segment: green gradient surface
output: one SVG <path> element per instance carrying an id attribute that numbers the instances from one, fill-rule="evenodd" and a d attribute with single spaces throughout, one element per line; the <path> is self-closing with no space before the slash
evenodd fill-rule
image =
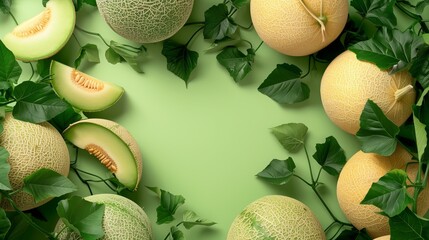
<path id="1" fill-rule="evenodd" d="M 305 71 L 308 59 L 304 57 L 294 58 L 281 55 L 263 44 L 256 54 L 253 70 L 241 84 L 236 84 L 225 70 L 216 62 L 216 54 L 204 52 L 211 46 L 200 34 L 189 47 L 200 54 L 199 62 L 186 89 L 184 82 L 166 69 L 166 59 L 161 54 L 162 44 L 147 44 L 148 53 L 143 66 L 144 74 L 138 74 L 125 64 L 110 65 L 104 58 L 105 45 L 96 37 L 75 30 L 75 35 L 81 44 L 92 43 L 99 45 L 101 63 L 96 65 L 83 65 L 82 71 L 102 80 L 115 83 L 125 88 L 125 95 L 116 105 L 102 112 L 88 114 L 88 116 L 105 118 L 118 122 L 130 131 L 137 141 L 143 154 L 143 176 L 139 191 L 127 195 L 145 209 L 152 222 L 156 239 L 164 239 L 170 225 L 156 226 L 156 209 L 158 201 L 155 195 L 143 186 L 155 186 L 186 197 L 186 204 L 179 209 L 179 213 L 187 209 L 193 210 L 201 216 L 218 223 L 211 228 L 195 227 L 184 233 L 188 240 L 225 240 L 230 224 L 246 205 L 263 196 L 271 194 L 284 194 L 295 198 L 310 206 L 325 228 L 331 223 L 330 217 L 310 188 L 295 179 L 282 187 L 270 185 L 256 178 L 255 174 L 262 170 L 273 158 L 284 159 L 290 156 L 295 160 L 298 174 L 309 179 L 307 162 L 303 151 L 292 155 L 285 151 L 270 132 L 270 128 L 284 123 L 301 122 L 310 127 L 306 145 L 311 156 L 315 151 L 315 144 L 324 142 L 326 137 L 335 136 L 349 158 L 359 147 L 355 138 L 333 125 L 324 113 L 320 99 L 319 88 L 320 80 L 326 65 L 318 65 L 305 80 L 311 90 L 310 100 L 291 106 L 281 106 L 256 90 L 277 64 L 286 62 L 298 65 Z M 87 30 L 99 32 L 109 41 L 127 42 L 108 27 L 95 8 L 86 5 L 77 15 L 77 25 Z M 18 21 L 22 22 L 42 10 L 41 1 L 14 0 L 12 10 Z M 337 203 L 335 192 L 336 179 L 324 173 L 321 180 L 325 183 L 320 189 L 334 213 L 344 220 Z M 105 173 L 101 164 L 81 150 L 79 157 L 79 168 L 96 173 Z M 71 66 L 78 53 L 78 45 L 73 37 L 62 52 L 55 59 Z M 204 10 L 221 1 L 196 1 L 190 21 L 202 20 Z M 0 13 L 0 37 L 13 28 L 14 23 L 10 17 Z M 250 40 L 255 47 L 261 42 L 253 30 L 242 32 L 243 37 Z M 177 39 L 185 41 L 196 28 L 190 26 L 178 34 Z M 85 196 L 89 193 L 72 172 L 69 177 L 80 187 L 78 194 Z M 54 217 L 55 202 L 51 202 L 40 209 Z M 248 8 L 240 11 L 243 25 L 249 24 Z M 101 185 L 94 185 L 94 192 L 110 192 Z M 29 64 L 21 64 L 26 71 L 23 77 L 28 77 L 30 73 Z"/>

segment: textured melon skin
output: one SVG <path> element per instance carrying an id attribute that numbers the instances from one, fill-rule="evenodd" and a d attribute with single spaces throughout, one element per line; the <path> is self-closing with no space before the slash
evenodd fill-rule
<path id="1" fill-rule="evenodd" d="M 355 53 L 348 50 L 338 56 L 329 64 L 322 77 L 320 89 L 322 104 L 327 115 L 333 123 L 348 133 L 354 134 L 359 130 L 360 124 L 360 116 L 365 105 L 369 98 L 376 103 L 391 121 L 393 121 L 398 126 L 405 122 L 412 112 L 412 106 L 415 102 L 416 94 L 413 88 L 404 96 L 400 100 L 395 102 L 395 92 L 413 83 L 413 79 L 407 71 L 402 71 L 391 75 L 386 71 L 382 71 L 375 65 L 371 63 L 358 60 Z"/>
<path id="2" fill-rule="evenodd" d="M 304 1 L 308 9 L 319 18 L 321 4 L 323 7 L 323 15 L 327 17 L 325 41 L 322 41 L 321 25 L 305 11 L 305 9 L 298 0 L 251 0 L 250 4 L 251 18 L 257 33 L 262 40 L 270 47 L 281 53 L 292 56 L 305 56 L 316 52 L 325 47 L 339 36 L 345 25 L 348 17 L 348 0 L 331 0 L 327 1 L 320 0 Z"/>
<path id="3" fill-rule="evenodd" d="M 246 207 L 243 212 L 236 217 L 231 225 L 227 236 L 227 240 L 268 240 L 276 239 L 289 240 L 293 239 L 312 240 L 322 240 L 326 239 L 324 232 L 320 223 L 310 209 L 306 205 L 299 201 L 289 197 L 277 195 L 270 195 L 261 198 L 253 202 Z"/>
<path id="4" fill-rule="evenodd" d="M 91 196 L 85 197 L 85 200 L 92 202 L 105 204 L 105 211 L 103 219 L 103 228 L 106 234 L 100 240 L 153 240 L 151 225 L 148 217 L 142 208 L 132 201 L 122 196 L 113 194 L 97 194 Z M 70 232 L 64 231 L 58 236 L 58 240 L 75 240 L 82 239 L 76 234 L 72 232 L 69 237 L 66 235 Z M 59 232 L 64 226 L 63 222 L 60 220 L 56 227 L 55 232 Z"/>
<path id="5" fill-rule="evenodd" d="M 70 160 L 69 153 L 65 142 L 60 134 L 51 124 L 47 123 L 35 124 L 21 121 L 14 119 L 10 113 L 7 113 L 3 125 L 4 129 L 0 136 L 0 146 L 3 146 L 10 154 L 8 161 L 11 167 L 9 174 L 10 183 L 13 189 L 20 189 L 23 185 L 23 179 L 40 168 L 47 168 L 57 172 L 65 176 L 69 174 Z M 34 198 L 30 195 L 21 191 L 11 196 L 20 210 L 28 210 L 39 206 L 47 202 L 48 200 L 40 202 L 37 204 L 34 203 Z M 2 200 L 0 207 L 9 211 L 14 209 L 4 200 Z"/>
<path id="6" fill-rule="evenodd" d="M 72 124 L 63 132 L 63 136 L 74 144 L 76 145 L 76 141 L 72 141 L 67 135 L 67 133 L 71 128 L 76 127 L 80 124 L 85 123 L 89 123 L 98 125 L 103 127 L 109 130 L 123 141 L 127 146 L 131 152 L 133 156 L 137 178 L 136 182 L 131 190 L 137 190 L 139 183 L 141 179 L 142 171 L 142 155 L 137 142 L 133 137 L 128 131 L 127 129 L 115 122 L 110 120 L 105 119 L 93 118 L 81 120 Z M 121 183 L 122 179 L 126 178 L 131 173 L 125 172 L 119 172 L 124 170 L 119 167 L 116 176 Z M 77 144 L 77 146 L 81 148 L 85 148 L 87 146 L 78 146 L 81 144 Z M 100 139 L 100 143 L 101 142 L 109 139 Z M 98 145 L 96 141 L 92 143 Z M 86 133 L 91 135 L 91 132 Z M 118 159 L 113 159 L 118 162 Z"/>
<path id="7" fill-rule="evenodd" d="M 366 228 L 369 235 L 374 238 L 390 234 L 390 230 L 388 222 L 388 218 L 377 213 L 380 209 L 372 205 L 360 204 L 370 188 L 372 183 L 377 181 L 389 171 L 393 169 L 405 169 L 406 163 L 411 161 L 411 155 L 402 147 L 398 146 L 395 152 L 389 157 L 385 157 L 371 153 L 365 153 L 361 151 L 356 152 L 346 163 L 339 176 L 337 184 L 337 196 L 340 207 L 350 222 L 358 229 Z M 429 189 L 425 188 L 419 196 L 418 203 L 418 214 L 422 215 L 428 211 L 429 207 Z M 418 165 L 412 164 L 406 169 L 410 179 L 415 179 Z M 412 189 L 408 188 L 409 192 L 412 196 Z"/>
<path id="8" fill-rule="evenodd" d="M 118 34 L 129 40 L 140 43 L 152 43 L 164 40 L 175 34 L 184 25 L 191 14 L 194 0 L 97 0 L 97 5 L 100 13 L 108 25 Z"/>
<path id="9" fill-rule="evenodd" d="M 72 0 L 51 0 L 47 2 L 45 10 L 40 14 L 29 19 L 15 27 L 10 33 L 6 34 L 2 40 L 6 47 L 13 52 L 16 58 L 23 61 L 35 61 L 48 58 L 54 55 L 64 47 L 72 35 L 75 26 L 76 16 L 75 9 Z M 15 32 L 19 32 L 27 26 L 33 24 L 37 18 L 44 14 L 44 12 L 51 12 L 51 17 L 44 30 L 38 32 L 29 36 L 18 36 Z"/>

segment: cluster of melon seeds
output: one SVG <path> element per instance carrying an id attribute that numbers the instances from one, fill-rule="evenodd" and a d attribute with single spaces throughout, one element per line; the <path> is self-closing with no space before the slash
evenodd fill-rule
<path id="1" fill-rule="evenodd" d="M 175 34 L 185 24 L 191 13 L 193 6 L 193 0 L 131 0 L 127 1 L 123 0 L 97 0 L 97 4 L 99 11 L 108 25 L 118 34 L 132 41 L 140 43 L 152 43 L 164 40 Z"/>

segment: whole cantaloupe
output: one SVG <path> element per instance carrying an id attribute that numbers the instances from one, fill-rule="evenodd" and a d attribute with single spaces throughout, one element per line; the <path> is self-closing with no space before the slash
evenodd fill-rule
<path id="1" fill-rule="evenodd" d="M 347 21 L 348 15 L 348 0 L 329 0 L 331 1 L 315 0 L 311 1 L 307 0 L 251 0 L 250 4 L 251 18 L 256 31 L 260 38 L 270 47 L 281 53 L 292 56 L 305 56 L 317 52 L 328 45 L 340 35 Z"/>
<path id="2" fill-rule="evenodd" d="M 339 176 L 337 184 L 337 196 L 340 207 L 350 222 L 358 229 L 366 228 L 370 236 L 374 238 L 390 234 L 388 218 L 379 214 L 380 209 L 372 205 L 360 204 L 366 195 L 373 182 L 376 182 L 389 171 L 393 169 L 405 169 L 406 163 L 411 161 L 411 155 L 402 147 L 398 146 L 394 153 L 390 156 L 386 157 L 371 153 L 366 153 L 359 151 L 352 156 L 346 163 Z M 423 215 L 429 210 L 429 189 L 425 188 L 419 196 L 418 203 L 418 214 Z M 406 169 L 410 179 L 415 179 L 418 165 L 416 164 L 410 164 Z M 408 192 L 412 194 L 411 187 Z"/>
<path id="3" fill-rule="evenodd" d="M 227 236 L 227 240 L 253 240 L 276 239 L 280 239 L 284 240 L 293 239 L 320 240 L 326 239 L 324 232 L 320 223 L 310 209 L 303 203 L 295 199 L 286 196 L 276 195 L 270 195 L 261 198 L 251 203 L 236 217 L 231 225 Z"/>
<path id="4" fill-rule="evenodd" d="M 69 153 L 65 142 L 59 132 L 48 122 L 37 124 L 21 121 L 13 118 L 12 114 L 7 113 L 4 120 L 3 125 L 4 129 L 0 136 L 0 146 L 3 146 L 9 153 L 8 163 L 10 164 L 9 180 L 13 189 L 18 189 L 22 187 L 24 178 L 36 171 L 42 168 L 47 168 L 57 172 L 65 176 L 69 174 L 70 162 Z M 40 206 L 48 201 L 43 201 L 36 204 L 33 197 L 26 193 L 21 191 L 13 195 L 12 198 L 20 210 L 28 210 Z M 3 200 L 0 207 L 9 210 L 13 210 L 9 203 Z"/>
<path id="5" fill-rule="evenodd" d="M 368 99 L 374 101 L 381 109 L 389 119 L 397 125 L 401 125 L 412 114 L 412 106 L 415 102 L 416 94 L 412 84 L 413 80 L 410 74 L 404 70 L 391 75 L 386 71 L 381 70 L 375 65 L 371 63 L 358 60 L 355 53 L 348 50 L 338 56 L 329 64 L 322 77 L 320 89 L 323 107 L 327 115 L 332 121 L 336 125 L 348 133 L 354 134 L 360 129 L 360 116 L 365 105 Z"/>
<path id="6" fill-rule="evenodd" d="M 116 194 L 96 194 L 91 196 L 85 197 L 85 200 L 97 203 L 101 203 L 105 205 L 105 210 L 103 218 L 103 227 L 105 234 L 100 240 L 153 240 L 151 225 L 148 217 L 142 208 L 130 199 Z M 61 231 L 58 237 L 59 240 L 74 240 L 81 239 L 77 234 L 68 232 L 71 230 Z M 64 223 L 60 220 L 57 224 L 55 231 L 58 232 L 64 227 Z"/>
<path id="7" fill-rule="evenodd" d="M 106 22 L 116 33 L 129 40 L 140 43 L 152 43 L 161 41 L 170 37 L 180 30 L 186 22 L 192 11 L 194 0 L 97 0 L 97 5 L 100 13 Z"/>

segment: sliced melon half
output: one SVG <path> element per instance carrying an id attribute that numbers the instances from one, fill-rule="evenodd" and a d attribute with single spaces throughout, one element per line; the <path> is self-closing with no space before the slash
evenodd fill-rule
<path id="1" fill-rule="evenodd" d="M 84 149 L 97 158 L 112 172 L 121 184 L 131 190 L 136 190 L 140 181 L 142 172 L 142 157 L 137 142 L 127 130 L 116 122 L 104 119 L 93 118 L 79 121 L 69 126 L 63 133 L 64 138 L 79 148 Z"/>
<path id="2" fill-rule="evenodd" d="M 114 84 L 102 81 L 73 68 L 53 60 L 51 64 L 52 85 L 57 95 L 63 98 L 73 106 L 81 110 L 89 112 L 101 111 L 111 106 L 118 101 L 124 92 L 123 88 Z"/>
<path id="3" fill-rule="evenodd" d="M 2 40 L 6 47 L 13 52 L 16 58 L 25 61 L 34 61 L 47 58 L 55 54 L 62 49 L 72 35 L 74 29 L 76 17 L 75 9 L 72 0 L 49 0 L 46 5 L 46 8 L 39 14 L 23 22 L 14 28 L 10 33 L 6 34 Z"/>

